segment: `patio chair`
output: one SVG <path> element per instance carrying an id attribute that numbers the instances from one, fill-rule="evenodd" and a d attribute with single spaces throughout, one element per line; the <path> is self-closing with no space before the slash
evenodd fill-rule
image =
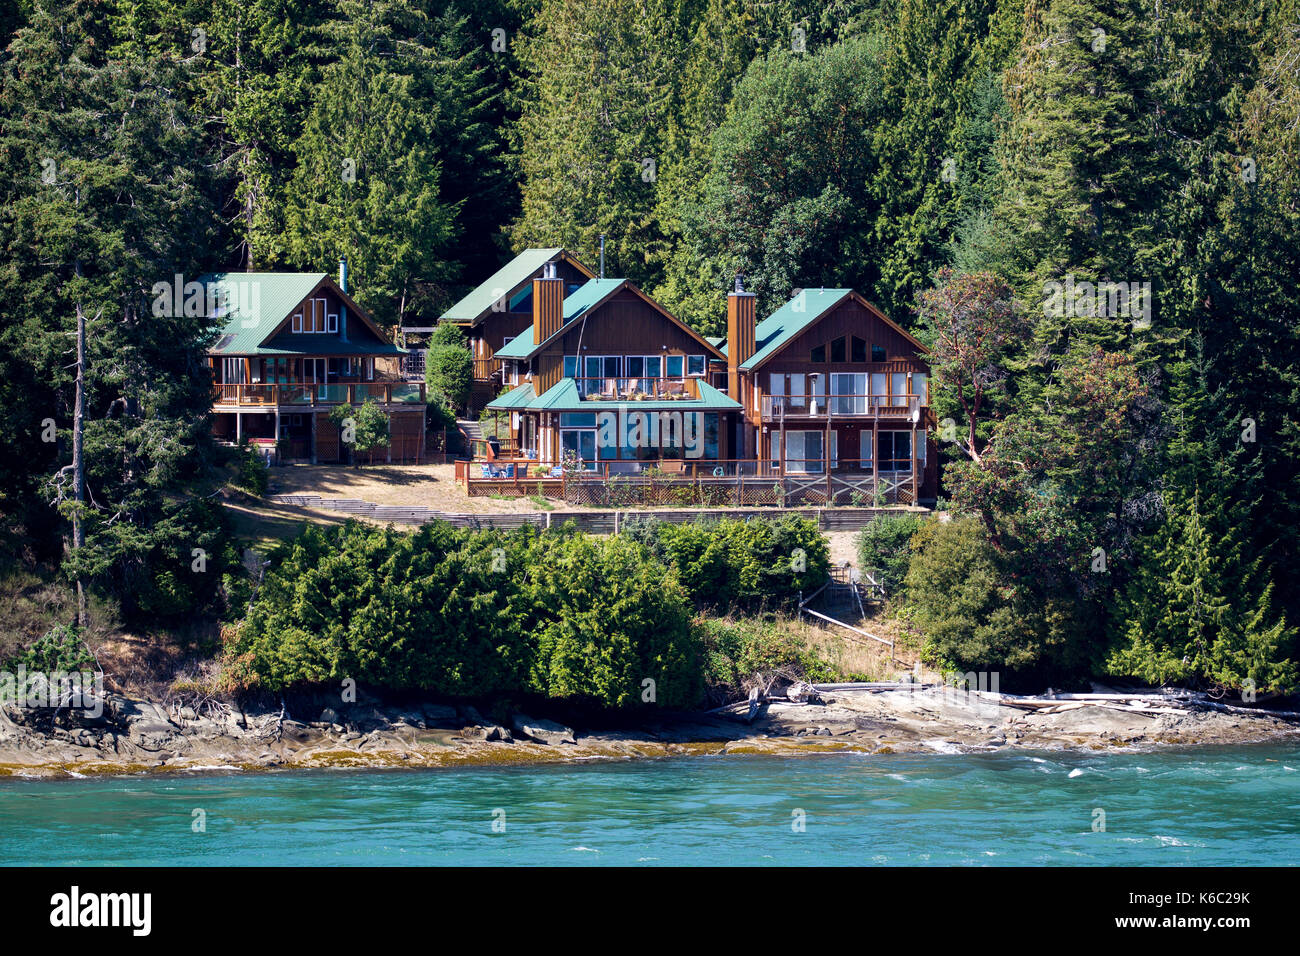
<path id="1" fill-rule="evenodd" d="M 515 477 L 515 463 L 510 463 L 506 465 L 503 476 L 504 478 L 511 479 Z"/>
<path id="2" fill-rule="evenodd" d="M 481 465 L 482 471 L 482 478 L 489 479 L 495 477 L 492 467 L 488 464 L 484 463 Z"/>

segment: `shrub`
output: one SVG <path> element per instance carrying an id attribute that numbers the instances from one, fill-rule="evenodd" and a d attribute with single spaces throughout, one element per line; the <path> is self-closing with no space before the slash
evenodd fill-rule
<path id="1" fill-rule="evenodd" d="M 79 629 L 73 625 L 56 625 L 9 661 L 6 666 L 10 671 L 22 666 L 29 672 L 52 673 L 58 671 L 67 672 L 96 670 L 95 659 L 83 641 Z"/>
<path id="2" fill-rule="evenodd" d="M 751 610 L 792 604 L 800 591 L 810 591 L 825 582 L 830 565 L 826 540 L 813 521 L 792 515 L 776 520 L 723 520 L 714 522 L 662 523 L 630 527 L 631 535 L 676 569 L 682 584 L 696 604 L 722 609 L 737 608 Z"/>
<path id="3" fill-rule="evenodd" d="M 341 440 L 355 453 L 366 453 L 387 445 L 389 438 L 389 417 L 372 399 L 367 398 L 361 406 L 339 405 L 330 412 L 330 420 L 342 429 Z M 349 425 L 351 433 L 349 441 Z"/>
<path id="4" fill-rule="evenodd" d="M 810 651 L 801 639 L 784 631 L 777 621 L 700 619 L 697 624 L 704 664 L 704 680 L 711 694 L 717 698 L 728 699 L 744 696 L 760 674 L 769 679 L 775 676 L 811 682 L 830 682 L 842 679 L 844 675 L 834 666 Z"/>
<path id="5" fill-rule="evenodd" d="M 425 377 L 428 399 L 431 403 L 442 402 L 457 408 L 463 407 L 468 400 L 472 383 L 473 367 L 471 354 L 465 343 L 464 335 L 460 328 L 452 324 L 443 323 L 438 325 L 430 336 L 425 359 Z"/>
<path id="6" fill-rule="evenodd" d="M 927 661 L 946 670 L 997 672 L 1003 690 L 1040 689 L 1045 683 L 1078 680 L 1089 672 L 1089 635 L 1080 628 L 1074 603 L 1036 582 L 1015 579 L 990 543 L 981 523 L 972 517 L 945 522 L 928 521 L 911 537 L 911 559 L 906 579 L 909 616 L 926 637 L 923 654 Z"/>
<path id="7" fill-rule="evenodd" d="M 687 599 L 674 574 L 633 541 L 595 538 L 564 531 L 542 535 L 530 527 L 509 533 L 466 531 L 435 522 L 411 534 L 350 523 L 338 529 L 307 528 L 272 557 L 274 563 L 246 620 L 229 635 L 225 654 L 230 687 L 278 690 L 294 685 L 332 683 L 348 678 L 385 688 L 422 690 L 449 696 L 536 694 L 615 707 L 639 704 L 645 678 L 654 680 L 658 705 L 685 706 L 698 699 L 700 683 Z"/>
<path id="8" fill-rule="evenodd" d="M 856 544 L 860 567 L 877 571 L 877 580 L 883 585 L 888 596 L 901 596 L 910 558 L 909 544 L 913 535 L 926 520 L 924 516 L 916 513 L 902 512 L 877 516 L 858 533 Z"/>
<path id="9" fill-rule="evenodd" d="M 246 437 L 240 443 L 236 452 L 236 474 L 232 482 L 237 487 L 255 496 L 263 496 L 266 492 L 269 480 L 269 471 L 264 460 L 248 442 Z"/>

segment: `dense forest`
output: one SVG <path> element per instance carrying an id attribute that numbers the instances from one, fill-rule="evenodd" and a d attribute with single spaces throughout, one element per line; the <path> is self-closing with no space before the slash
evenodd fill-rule
<path id="1" fill-rule="evenodd" d="M 931 348 L 948 511 L 908 538 L 907 614 L 945 666 L 1010 670 L 1041 682 L 1105 673 L 1145 680 L 1278 690 L 1297 682 L 1300 477 L 1300 0 L 4 0 L 0 11 L 0 389 L 0 561 L 111 597 L 126 615 L 160 622 L 220 607 L 239 554 L 213 493 L 223 480 L 223 453 L 209 438 L 204 352 L 215 334 L 208 318 L 151 312 L 154 283 L 216 270 L 330 269 L 346 253 L 358 300 L 384 324 L 429 320 L 523 246 L 563 246 L 591 263 L 605 235 L 607 273 L 629 277 L 704 334 L 723 332 L 725 287 L 741 272 L 764 313 L 803 287 L 855 287 Z M 74 446 L 84 455 L 85 488 L 75 489 Z M 87 328 L 84 364 L 73 349 L 79 320 Z M 84 436 L 71 427 L 79 393 L 85 409 Z"/>

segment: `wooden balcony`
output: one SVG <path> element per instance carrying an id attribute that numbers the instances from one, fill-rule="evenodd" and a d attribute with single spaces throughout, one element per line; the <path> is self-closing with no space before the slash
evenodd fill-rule
<path id="1" fill-rule="evenodd" d="M 490 381 L 502 368 L 503 361 L 496 358 L 474 358 L 472 375 L 475 381 Z"/>
<path id="2" fill-rule="evenodd" d="M 421 383 L 399 382 L 366 382 L 362 383 L 301 384 L 219 384 L 215 386 L 214 406 L 220 409 L 276 408 L 300 410 L 311 406 L 359 405 L 369 400 L 385 406 L 422 405 L 425 401 L 425 385 Z"/>
<path id="3" fill-rule="evenodd" d="M 886 420 L 897 423 L 920 419 L 920 411 L 926 407 L 921 396 L 907 395 L 895 396 L 855 394 L 830 394 L 832 395 L 766 396 L 762 398 L 761 414 L 764 422 L 820 420 L 824 422 L 828 415 L 834 419 Z"/>
<path id="4" fill-rule="evenodd" d="M 699 379 L 692 377 L 672 379 L 668 378 L 574 378 L 578 391 L 586 401 L 616 401 L 620 402 L 689 400 L 699 398 Z"/>

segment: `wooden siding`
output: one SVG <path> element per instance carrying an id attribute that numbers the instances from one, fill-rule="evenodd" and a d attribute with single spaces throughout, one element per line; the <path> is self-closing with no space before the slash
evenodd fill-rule
<path id="1" fill-rule="evenodd" d="M 709 355 L 708 350 L 695 338 L 667 318 L 634 292 L 625 288 L 587 314 L 585 325 L 582 316 L 571 323 L 572 327 L 541 352 L 535 360 L 534 390 L 539 394 L 554 386 L 562 376 L 564 355 L 579 355 L 579 339 L 583 356 L 610 355 Z"/>
<path id="2" fill-rule="evenodd" d="M 929 368 L 911 341 L 854 299 L 848 298 L 795 338 L 756 371 L 748 373 L 749 388 L 743 389 L 746 420 L 757 423 L 761 418 L 762 398 L 769 394 L 769 373 L 801 374 L 820 373 L 826 375 L 828 392 L 831 374 L 913 371 L 928 373 Z M 866 355 L 870 361 L 873 346 L 885 348 L 886 362 L 851 362 L 853 336 L 865 341 Z M 830 343 L 839 338 L 845 338 L 846 362 L 830 362 Z M 811 358 L 812 348 L 825 345 L 828 362 L 814 363 Z"/>

